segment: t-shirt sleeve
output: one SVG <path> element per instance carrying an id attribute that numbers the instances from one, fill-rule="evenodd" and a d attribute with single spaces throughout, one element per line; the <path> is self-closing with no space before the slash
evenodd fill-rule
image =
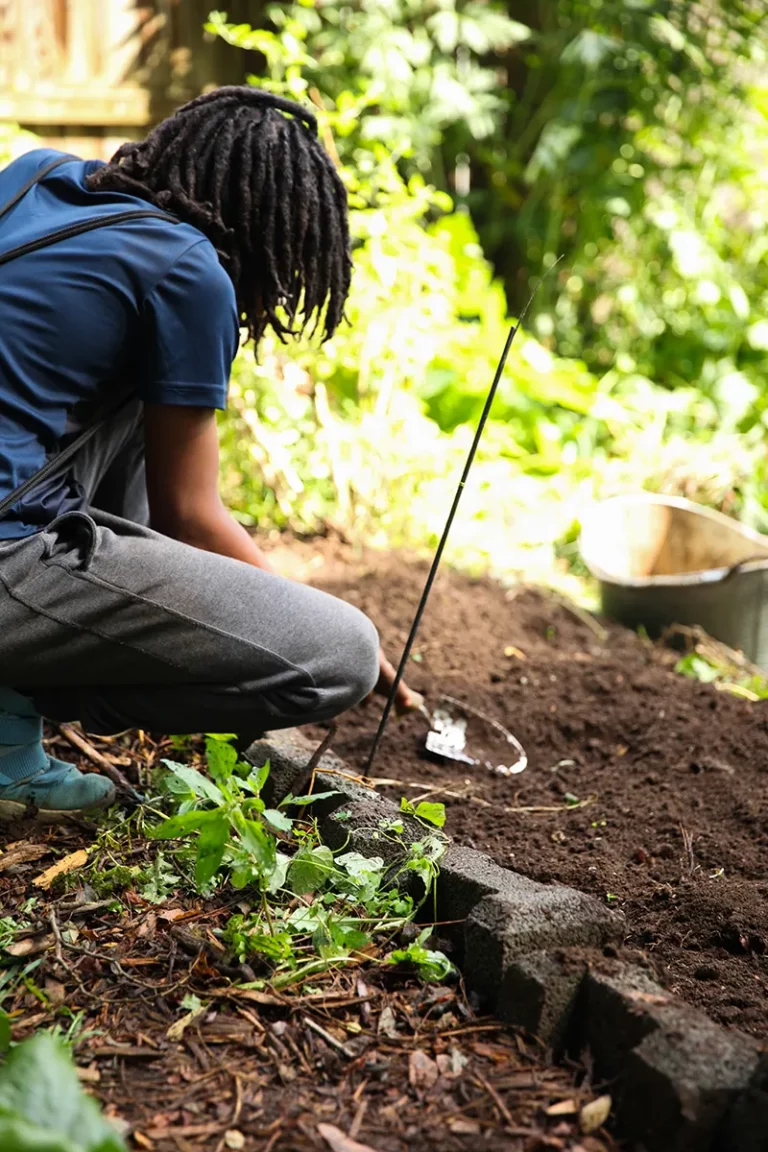
<path id="1" fill-rule="evenodd" d="M 239 324 L 233 285 L 208 241 L 202 240 L 186 250 L 145 298 L 142 311 L 143 364 L 139 377 L 139 394 L 145 403 L 225 409 L 231 368 L 239 344 Z"/>

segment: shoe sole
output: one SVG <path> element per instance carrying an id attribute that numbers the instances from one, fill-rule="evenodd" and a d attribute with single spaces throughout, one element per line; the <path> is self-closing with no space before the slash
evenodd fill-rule
<path id="1" fill-rule="evenodd" d="M 115 798 L 114 794 L 107 796 L 101 801 L 88 807 L 70 810 L 56 810 L 37 808 L 32 804 L 26 805 L 22 803 L 9 800 L 0 800 L 0 820 L 11 821 L 25 820 L 41 824 L 52 824 L 65 822 L 71 818 L 80 818 L 87 815 L 110 807 L 114 802 Z"/>

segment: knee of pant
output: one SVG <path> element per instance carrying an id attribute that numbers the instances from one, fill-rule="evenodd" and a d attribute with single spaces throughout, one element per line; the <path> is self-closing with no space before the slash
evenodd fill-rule
<path id="1" fill-rule="evenodd" d="M 333 667 L 329 677 L 336 690 L 334 694 L 338 700 L 339 711 L 353 707 L 370 694 L 379 679 L 379 638 L 375 627 L 363 613 L 349 605 L 345 605 L 344 620 L 338 620 L 338 629 L 334 651 Z"/>

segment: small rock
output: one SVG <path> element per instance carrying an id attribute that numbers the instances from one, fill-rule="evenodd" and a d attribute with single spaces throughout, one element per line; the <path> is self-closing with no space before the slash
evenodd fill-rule
<path id="1" fill-rule="evenodd" d="M 418 1049 L 411 1052 L 409 1059 L 409 1081 L 412 1087 L 418 1090 L 426 1090 L 433 1087 L 439 1077 L 439 1068 L 435 1061 Z"/>
<path id="2" fill-rule="evenodd" d="M 224 1138 L 224 1143 L 226 1148 L 234 1150 L 237 1152 L 245 1148 L 245 1137 L 241 1131 L 234 1129 L 226 1131 Z"/>

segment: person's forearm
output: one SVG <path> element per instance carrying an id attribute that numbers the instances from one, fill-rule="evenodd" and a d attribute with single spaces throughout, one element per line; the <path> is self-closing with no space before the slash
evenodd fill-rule
<path id="1" fill-rule="evenodd" d="M 238 523 L 223 506 L 207 517 L 163 526 L 153 523 L 152 526 L 166 535 L 197 548 L 236 559 L 273 573 L 274 569 L 262 551 L 243 526 Z"/>

